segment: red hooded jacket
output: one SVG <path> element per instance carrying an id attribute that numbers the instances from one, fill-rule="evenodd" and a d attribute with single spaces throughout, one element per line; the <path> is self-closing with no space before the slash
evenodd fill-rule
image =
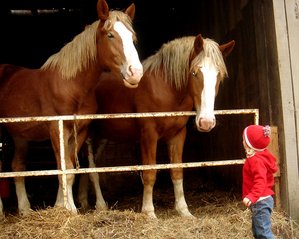
<path id="1" fill-rule="evenodd" d="M 276 163 L 276 158 L 266 149 L 261 152 L 257 152 L 252 156 L 247 158 L 243 167 L 243 173 L 242 198 L 247 197 L 253 204 L 261 197 L 269 196 L 270 195 L 274 195 L 273 187 L 274 183 L 274 178 L 273 174 L 278 170 Z"/>

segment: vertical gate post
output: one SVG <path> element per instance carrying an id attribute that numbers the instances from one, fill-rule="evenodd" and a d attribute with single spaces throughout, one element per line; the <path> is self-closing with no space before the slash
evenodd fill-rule
<path id="1" fill-rule="evenodd" d="M 64 203 L 64 207 L 67 208 L 67 179 L 65 171 L 66 170 L 65 159 L 65 154 L 64 139 L 63 122 L 64 121 L 60 119 L 58 122 L 59 130 L 60 151 L 60 156 L 62 175 L 61 174 L 62 180 L 63 198 Z"/>

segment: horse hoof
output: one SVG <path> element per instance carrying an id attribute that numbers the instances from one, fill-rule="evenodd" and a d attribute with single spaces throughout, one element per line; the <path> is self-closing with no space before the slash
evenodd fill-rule
<path id="1" fill-rule="evenodd" d="M 78 212 L 77 208 L 71 208 L 73 209 L 68 209 L 74 214 L 78 214 Z"/>
<path id="2" fill-rule="evenodd" d="M 77 208 L 71 205 L 68 205 L 68 203 L 65 207 L 67 210 L 74 214 L 78 214 L 78 212 Z"/>
<path id="3" fill-rule="evenodd" d="M 30 214 L 30 212 L 34 211 L 31 209 L 27 209 L 29 210 L 19 210 L 19 215 L 22 216 L 26 216 Z"/>
<path id="4" fill-rule="evenodd" d="M 191 218 L 195 219 L 196 217 L 191 214 L 188 209 L 183 209 L 185 210 L 178 211 L 180 215 L 181 216 L 187 218 Z"/>
<path id="5" fill-rule="evenodd" d="M 85 211 L 87 211 L 89 208 L 89 203 L 86 201 L 82 201 L 78 204 L 80 204 L 80 208 Z"/>
<path id="6" fill-rule="evenodd" d="M 196 217 L 190 213 L 187 215 L 182 215 L 182 217 L 192 219 L 196 219 Z"/>
<path id="7" fill-rule="evenodd" d="M 157 219 L 157 217 L 155 213 L 153 212 L 142 212 L 145 214 L 151 219 Z"/>
<path id="8" fill-rule="evenodd" d="M 96 204 L 95 208 L 96 208 L 97 211 L 107 211 L 108 210 L 108 206 L 106 204 L 102 205 L 104 204 Z"/>

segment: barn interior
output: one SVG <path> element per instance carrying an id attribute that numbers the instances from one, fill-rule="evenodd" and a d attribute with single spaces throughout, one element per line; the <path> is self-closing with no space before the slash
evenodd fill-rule
<path id="1" fill-rule="evenodd" d="M 215 104 L 215 110 L 230 109 L 260 109 L 260 124 L 280 125 L 281 121 L 279 85 L 274 24 L 272 6 L 272 1 L 226 0 L 176 1 L 106 0 L 111 9 L 124 9 L 134 2 L 136 7 L 134 27 L 138 37 L 137 48 L 141 59 L 145 59 L 159 49 L 163 43 L 182 36 L 202 34 L 203 37 L 212 38 L 221 44 L 233 40 L 237 41 L 234 50 L 226 60 L 229 76 L 221 86 Z M 97 19 L 96 8 L 96 0 L 41 0 L 12 0 L 1 4 L 0 13 L 0 63 L 7 63 L 32 68 L 39 68 L 49 56 L 56 52 L 89 24 Z M 198 133 L 193 125 L 194 118 L 190 117 L 184 151 L 184 162 L 210 161 L 240 159 L 245 157 L 242 145 L 242 131 L 246 125 L 254 123 L 252 115 L 218 115 L 216 128 L 210 133 Z M 241 165 L 229 166 L 196 168 L 184 170 L 185 191 L 191 190 L 198 193 L 217 189 L 231 191 L 237 194 L 241 193 Z M 129 173 L 111 173 L 103 174 L 102 186 L 105 199 L 113 203 L 128 195 L 138 195 L 142 193 L 142 185 L 138 172 Z M 25 180 L 33 207 L 53 206 L 55 202 L 57 186 L 57 177 L 29 177 Z M 99 166 L 133 165 L 140 164 L 138 143 L 109 142 Z M 28 170 L 54 169 L 56 164 L 49 142 L 32 142 L 27 165 Z M 13 145 L 8 135 L 2 130 L 1 138 L 2 142 L 1 157 L 5 171 L 10 171 L 10 164 L 13 153 Z M 172 189 L 168 170 L 159 170 L 155 189 Z M 165 146 L 162 141 L 159 145 L 157 163 L 168 163 Z M 3 201 L 12 207 L 16 206 L 12 178 L 11 180 L 11 195 Z M 84 168 L 84 157 L 80 157 Z"/>

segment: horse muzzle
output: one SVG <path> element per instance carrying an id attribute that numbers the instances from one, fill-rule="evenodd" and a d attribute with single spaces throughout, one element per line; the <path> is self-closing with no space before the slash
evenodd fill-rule
<path id="1" fill-rule="evenodd" d="M 199 117 L 196 121 L 197 130 L 201 132 L 209 132 L 214 128 L 216 124 L 216 120 L 215 117 L 211 118 L 207 118 Z"/>
<path id="2" fill-rule="evenodd" d="M 124 73 L 122 73 L 124 83 L 126 87 L 131 88 L 137 88 L 140 81 L 143 75 L 143 68 L 134 68 L 131 66 L 129 66 L 127 71 Z"/>

